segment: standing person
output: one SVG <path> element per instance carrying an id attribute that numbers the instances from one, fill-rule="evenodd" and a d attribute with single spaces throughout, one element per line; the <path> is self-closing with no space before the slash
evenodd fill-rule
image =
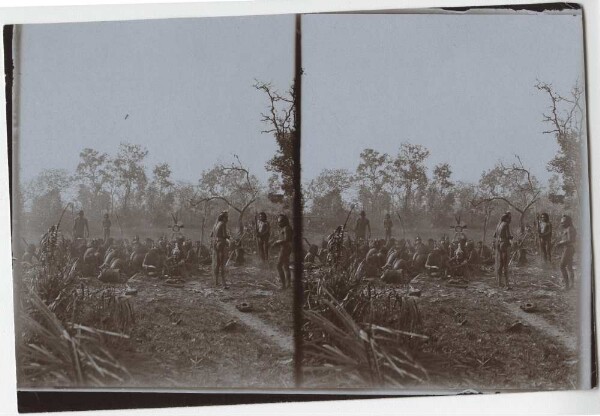
<path id="1" fill-rule="evenodd" d="M 257 235 L 258 251 L 260 259 L 265 263 L 268 262 L 269 254 L 269 241 L 271 232 L 271 228 L 266 216 L 265 212 L 260 212 L 258 216 L 257 229 Z"/>
<path id="2" fill-rule="evenodd" d="M 393 223 L 391 219 L 391 217 L 389 213 L 388 212 L 385 216 L 383 224 L 384 226 L 385 234 L 385 238 L 386 242 L 390 240 L 392 235 L 392 231 Z"/>
<path id="3" fill-rule="evenodd" d="M 109 218 L 109 214 L 105 212 L 104 217 L 102 222 L 103 232 L 103 237 L 105 243 L 110 237 L 110 232 L 111 222 Z"/>
<path id="4" fill-rule="evenodd" d="M 567 215 L 562 215 L 560 223 L 562 231 L 561 235 L 561 239 L 556 245 L 560 247 L 564 247 L 560 262 L 560 268 L 563 280 L 565 285 L 565 289 L 571 289 L 574 285 L 573 259 L 575 250 L 574 245 L 576 241 L 576 231 L 572 223 L 571 217 Z"/>
<path id="5" fill-rule="evenodd" d="M 290 256 L 292 251 L 293 231 L 289 223 L 288 217 L 281 213 L 278 217 L 277 222 L 279 229 L 279 239 L 273 243 L 273 247 L 278 246 L 280 247 L 277 266 L 277 270 L 282 284 L 282 289 L 286 289 L 287 287 L 291 287 L 291 273 L 289 268 L 290 264 Z"/>
<path id="6" fill-rule="evenodd" d="M 552 225 L 549 220 L 549 217 L 547 213 L 542 213 L 540 217 L 538 232 L 540 244 L 540 249 L 542 256 L 543 261 L 547 263 L 551 262 L 551 251 L 552 229 Z"/>
<path id="7" fill-rule="evenodd" d="M 88 220 L 84 216 L 84 211 L 80 210 L 76 219 L 75 217 L 73 228 L 73 239 L 84 238 L 89 238 L 89 233 Z"/>
<path id="8" fill-rule="evenodd" d="M 364 240 L 372 238 L 371 237 L 370 221 L 366 218 L 366 214 L 364 210 L 362 210 L 359 217 L 356 222 L 355 228 L 356 240 Z"/>
<path id="9" fill-rule="evenodd" d="M 225 275 L 225 266 L 227 259 L 227 250 L 229 235 L 227 231 L 228 213 L 227 211 L 222 211 L 219 215 L 211 233 L 212 245 L 212 267 L 216 285 L 219 286 L 219 275 L 224 286 L 226 286 Z"/>
<path id="10" fill-rule="evenodd" d="M 503 214 L 494 234 L 495 242 L 496 259 L 495 260 L 495 271 L 498 284 L 499 287 L 509 287 L 508 278 L 508 269 L 510 246 L 512 238 L 513 238 L 510 231 L 511 213 L 507 211 Z"/>

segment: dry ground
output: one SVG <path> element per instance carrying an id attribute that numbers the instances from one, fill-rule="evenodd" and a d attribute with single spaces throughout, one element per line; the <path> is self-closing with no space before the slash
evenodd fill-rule
<path id="1" fill-rule="evenodd" d="M 103 284 L 94 277 L 83 278 L 82 282 L 94 291 L 111 286 L 124 293 L 128 287 L 137 289 L 137 294 L 130 297 L 135 315 L 135 321 L 128 340 L 110 340 L 111 350 L 132 375 L 127 381 L 112 387 L 209 389 L 214 387 L 225 388 L 294 388 L 293 357 L 293 294 L 291 290 L 281 291 L 274 264 L 267 267 L 253 264 L 255 256 L 249 255 L 247 267 L 228 267 L 228 289 L 215 287 L 209 266 L 203 266 L 184 282 L 184 288 L 165 286 L 164 279 L 140 274 L 134 276 L 125 284 Z M 126 229 L 125 236 L 137 235 L 157 238 L 170 230 L 147 227 L 142 230 Z M 242 302 L 249 302 L 253 309 L 249 312 L 240 312 L 235 306 Z M 25 234 L 28 241 L 38 243 L 38 233 L 28 229 Z M 200 229 L 187 230 L 192 239 L 200 239 Z M 27 380 L 20 380 L 21 387 L 48 387 L 31 385 Z M 121 234 L 115 222 L 112 233 L 118 238 Z"/>
<path id="2" fill-rule="evenodd" d="M 226 387 L 231 388 L 264 388 L 268 387 L 293 388 L 293 350 L 292 291 L 281 291 L 276 284 L 274 271 L 251 267 L 229 268 L 229 289 L 215 288 L 209 268 L 202 268 L 200 276 L 194 276 L 186 280 L 183 288 L 164 286 L 163 279 L 136 274 L 127 285 L 138 290 L 138 294 L 132 298 L 136 315 L 136 323 L 131 334 L 131 343 L 118 353 L 118 357 L 132 374 L 129 387 L 198 388 Z M 243 301 L 251 304 L 252 312 L 240 312 L 235 306 Z"/>
<path id="3" fill-rule="evenodd" d="M 420 352 L 426 360 L 427 355 L 434 355 L 436 365 L 431 368 L 432 383 L 444 388 L 461 389 L 471 388 L 484 391 L 537 390 L 555 390 L 576 388 L 578 384 L 577 335 L 577 290 L 564 292 L 556 284 L 559 280 L 552 276 L 552 272 L 535 267 L 519 269 L 513 269 L 513 289 L 509 291 L 495 288 L 495 278 L 489 274 L 479 275 L 465 289 L 447 286 L 444 281 L 433 278 L 420 278 L 411 285 L 421 290 L 420 309 L 423 316 L 423 332 L 431 337 Z M 526 303 L 533 303 L 537 306 L 535 312 L 525 312 L 519 307 Z"/>
<path id="4" fill-rule="evenodd" d="M 165 286 L 165 278 L 147 276 L 141 273 L 133 276 L 126 284 L 105 284 L 93 277 L 82 278 L 81 282 L 92 292 L 111 287 L 122 293 L 131 288 L 137 290 L 137 294 L 127 296 L 134 309 L 135 322 L 127 333 L 128 339 L 107 337 L 107 343 L 112 353 L 131 374 L 125 380 L 106 387 L 128 388 L 187 389 L 237 388 L 242 389 L 269 388 L 294 388 L 292 290 L 280 291 L 274 268 L 248 266 L 228 268 L 228 288 L 216 288 L 208 265 L 185 280 L 182 287 Z M 46 385 L 37 385 L 35 380 L 19 379 L 20 388 L 53 387 Z M 242 302 L 250 303 L 251 311 L 241 312 L 236 306 Z"/>
<path id="5" fill-rule="evenodd" d="M 420 291 L 421 297 L 416 297 L 423 321 L 421 333 L 430 337 L 427 341 L 417 344 L 414 353 L 419 362 L 428 369 L 429 379 L 425 384 L 408 386 L 406 390 L 433 391 L 460 391 L 471 389 L 484 392 L 575 389 L 578 385 L 577 342 L 578 338 L 577 289 L 566 292 L 559 287 L 556 272 L 537 267 L 513 268 L 512 290 L 497 289 L 491 272 L 481 272 L 464 288 L 449 286 L 444 279 L 420 275 L 409 286 Z M 346 379 L 338 375 L 327 374 L 320 378 L 313 375 L 305 376 L 305 386 L 312 388 L 341 387 L 345 388 L 370 387 L 349 385 Z M 519 306 L 533 302 L 536 306 L 535 312 L 525 312 Z M 377 280 L 370 281 L 374 288 L 386 286 Z M 407 294 L 408 288 L 397 287 L 397 291 Z"/>
<path id="6" fill-rule="evenodd" d="M 461 391 L 467 389 L 489 392 L 519 390 L 550 390 L 573 389 L 578 386 L 578 342 L 579 320 L 578 313 L 579 287 L 567 292 L 563 290 L 558 267 L 541 267 L 536 256 L 531 256 L 528 267 L 510 267 L 512 290 L 501 290 L 496 287 L 496 282 L 491 268 L 478 273 L 466 288 L 448 286 L 444 279 L 419 275 L 410 285 L 421 292 L 418 301 L 423 320 L 422 333 L 429 336 L 429 340 L 418 347 L 416 354 L 429 371 L 430 378 L 426 386 L 412 386 L 408 389 Z M 323 378 L 305 378 L 305 385 L 315 388 L 331 387 L 332 382 L 350 389 L 343 377 L 329 375 Z M 444 230 L 421 230 L 421 238 L 438 237 Z M 533 302 L 536 306 L 535 312 L 524 312 L 519 306 Z M 309 231 L 305 233 L 310 240 L 320 241 L 319 233 Z M 470 230 L 473 238 L 481 233 Z M 397 291 L 404 292 L 406 288 L 398 287 Z M 374 281 L 375 286 L 385 284 Z M 414 238 L 415 232 L 406 238 Z"/>

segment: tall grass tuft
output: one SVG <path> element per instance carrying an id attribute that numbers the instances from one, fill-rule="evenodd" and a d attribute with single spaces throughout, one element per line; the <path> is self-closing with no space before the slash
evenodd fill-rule
<path id="1" fill-rule="evenodd" d="M 116 382 L 123 382 L 129 375 L 126 369 L 113 357 L 108 348 L 129 341 L 127 333 L 134 324 L 133 307 L 126 297 L 121 296 L 112 288 L 102 288 L 92 291 L 80 277 L 78 270 L 78 259 L 71 257 L 68 241 L 61 239 L 52 244 L 47 244 L 45 253 L 40 264 L 26 270 L 15 266 L 15 276 L 18 289 L 18 326 L 20 337 L 17 344 L 20 384 L 40 386 L 104 386 Z"/>
<path id="2" fill-rule="evenodd" d="M 405 341 L 416 338 L 427 339 L 426 336 L 373 324 L 359 324 L 329 292 L 325 291 L 326 298 L 321 301 L 327 308 L 323 311 L 306 310 L 304 316 L 307 321 L 305 331 L 309 336 L 305 338 L 305 353 L 309 364 L 304 368 L 310 372 L 335 372 L 362 386 L 377 387 L 389 386 L 398 387 L 408 384 L 421 383 L 427 379 L 427 371 L 412 357 Z"/>
<path id="3" fill-rule="evenodd" d="M 64 325 L 35 292 L 30 291 L 27 300 L 27 305 L 21 315 L 21 322 L 22 338 L 18 348 L 19 363 L 24 374 L 30 383 L 48 386 L 104 386 L 116 381 L 122 382 L 130 375 L 127 371 L 110 353 L 104 346 L 103 337 L 128 337 L 124 335 L 76 324 Z"/>

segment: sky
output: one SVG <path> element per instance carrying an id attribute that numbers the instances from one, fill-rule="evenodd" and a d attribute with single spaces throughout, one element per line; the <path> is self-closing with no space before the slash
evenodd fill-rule
<path id="1" fill-rule="evenodd" d="M 361 151 L 367 147 L 395 155 L 402 141 L 425 145 L 431 152 L 428 167 L 444 162 L 451 164 L 454 180 L 475 181 L 500 159 L 510 163 L 516 152 L 542 181 L 550 178 L 545 166 L 558 150 L 553 136 L 543 134 L 542 113 L 548 109 L 548 98 L 534 88 L 537 79 L 550 83 L 564 93 L 578 80 L 583 81 L 582 15 L 344 15 L 305 15 L 302 20 L 303 83 L 302 88 L 302 181 L 307 182 L 326 168 L 356 169 Z M 169 162 L 174 178 L 193 182 L 216 163 L 230 163 L 235 153 L 264 182 L 270 174 L 263 167 L 277 149 L 272 135 L 260 133 L 265 129 L 259 114 L 267 109 L 267 97 L 252 87 L 255 79 L 271 82 L 282 91 L 292 83 L 294 68 L 294 16 L 278 16 L 209 18 L 67 24 L 25 25 L 22 30 L 20 63 L 19 166 L 21 180 L 27 181 L 46 168 L 76 169 L 80 151 L 87 146 L 114 155 L 121 141 L 143 144 L 149 150 L 148 171 L 157 163 Z"/>
<path id="2" fill-rule="evenodd" d="M 545 166 L 559 149 L 553 136 L 541 133 L 548 128 L 540 121 L 549 104 L 548 97 L 535 89 L 536 80 L 552 83 L 560 92 L 567 93 L 577 80 L 584 81 L 583 62 L 582 15 L 413 15 L 309 15 L 302 18 L 303 62 L 304 75 L 302 87 L 302 159 L 303 181 L 307 182 L 326 168 L 345 168 L 354 171 L 359 161 L 359 152 L 368 147 L 394 155 L 403 141 L 426 146 L 431 152 L 428 163 L 430 173 L 435 163 L 450 163 L 455 180 L 474 182 L 498 161 L 512 162 L 516 153 L 543 183 L 550 177 Z"/>
<path id="3" fill-rule="evenodd" d="M 146 162 L 148 174 L 156 163 L 167 162 L 172 166 L 173 178 L 197 183 L 202 171 L 220 163 L 232 163 L 234 153 L 264 182 L 269 176 L 264 167 L 276 150 L 274 136 L 261 133 L 266 127 L 260 120 L 260 114 L 267 109 L 267 96 L 253 88 L 255 79 L 271 83 L 280 90 L 287 90 L 292 83 L 294 71 L 294 16 L 278 16 L 182 19 L 124 22 L 30 25 L 22 26 L 21 46 L 19 132 L 20 148 L 17 163 L 23 183 L 47 168 L 62 168 L 74 172 L 82 148 L 89 147 L 115 155 L 121 141 L 144 145 L 150 151 Z"/>

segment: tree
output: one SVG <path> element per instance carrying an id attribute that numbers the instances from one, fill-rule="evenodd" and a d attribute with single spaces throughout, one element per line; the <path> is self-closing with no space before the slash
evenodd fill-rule
<path id="1" fill-rule="evenodd" d="M 443 194 L 454 186 L 450 179 L 452 174 L 452 171 L 448 163 L 443 163 L 435 166 L 433 172 L 432 184 L 439 192 Z"/>
<path id="2" fill-rule="evenodd" d="M 559 152 L 548 164 L 548 170 L 561 175 L 563 191 L 567 197 L 574 197 L 575 201 L 579 202 L 582 176 L 582 159 L 583 147 L 586 141 L 585 130 L 584 89 L 577 82 L 568 95 L 563 95 L 557 92 L 551 84 L 538 81 L 535 86 L 538 90 L 546 93 L 550 100 L 550 113 L 543 113 L 543 121 L 551 126 L 551 129 L 544 131 L 545 134 L 553 134 L 559 146 Z"/>
<path id="3" fill-rule="evenodd" d="M 449 164 L 445 163 L 434 166 L 433 176 L 427 190 L 427 205 L 433 225 L 441 225 L 448 220 L 447 214 L 454 205 L 455 197 L 452 191 L 454 184 L 450 179 L 452 174 Z"/>
<path id="4" fill-rule="evenodd" d="M 294 147 L 297 140 L 296 133 L 296 98 L 295 85 L 293 84 L 287 92 L 282 94 L 275 89 L 271 83 L 267 83 L 256 81 L 253 86 L 258 90 L 264 92 L 267 96 L 269 100 L 268 108 L 267 112 L 261 114 L 261 121 L 269 126 L 262 133 L 274 134 L 278 149 L 276 153 L 267 163 L 266 167 L 267 171 L 272 172 L 276 174 L 279 186 L 288 200 L 291 200 L 294 194 L 294 172 L 295 166 Z"/>
<path id="5" fill-rule="evenodd" d="M 187 225 L 191 225 L 194 221 L 195 208 L 190 206 L 189 201 L 195 196 L 196 187 L 190 182 L 178 180 L 174 184 L 171 191 L 173 200 L 172 199 L 171 207 L 172 211 L 180 213 L 179 218 Z"/>
<path id="6" fill-rule="evenodd" d="M 155 223 L 160 223 L 162 219 L 166 217 L 168 213 L 172 210 L 175 199 L 174 190 L 174 184 L 171 179 L 171 169 L 168 163 L 162 163 L 157 165 L 153 169 L 153 178 L 146 191 L 146 202 L 147 208 L 152 216 Z"/>
<path id="7" fill-rule="evenodd" d="M 331 216 L 336 217 L 345 212 L 343 195 L 352 185 L 353 178 L 350 172 L 345 169 L 324 169 L 315 179 L 311 180 L 306 189 L 305 195 L 312 202 L 311 211 L 313 215 L 324 216 Z"/>
<path id="8" fill-rule="evenodd" d="M 360 162 L 356 170 L 356 180 L 359 181 L 359 198 L 363 206 L 368 205 L 371 211 L 378 212 L 381 210 L 389 209 L 390 200 L 389 196 L 386 192 L 386 187 L 390 184 L 391 178 L 389 172 L 389 168 L 390 158 L 388 154 L 379 152 L 370 148 L 366 148 L 360 154 Z M 375 207 L 379 208 L 376 211 Z"/>
<path id="9" fill-rule="evenodd" d="M 395 180 L 398 181 L 400 187 L 404 189 L 404 195 L 403 208 L 406 215 L 410 210 L 412 201 L 416 190 L 425 188 L 428 182 L 426 173 L 427 169 L 424 164 L 430 153 L 424 146 L 407 143 L 402 143 L 398 154 L 392 163 Z"/>
<path id="10" fill-rule="evenodd" d="M 25 196 L 30 199 L 36 196 L 40 196 L 54 190 L 62 193 L 72 185 L 73 179 L 67 170 L 63 169 L 44 169 L 33 179 L 25 186 Z"/>
<path id="11" fill-rule="evenodd" d="M 91 194 L 90 201 L 91 204 L 95 204 L 107 180 L 108 173 L 107 168 L 108 155 L 106 154 L 90 148 L 84 148 L 80 153 L 80 161 L 77 166 L 76 171 L 76 178 L 86 185 Z"/>
<path id="12" fill-rule="evenodd" d="M 530 170 L 525 167 L 520 157 L 515 154 L 516 162 L 506 167 L 501 161 L 492 169 L 483 173 L 479 183 L 480 194 L 471 202 L 474 207 L 495 201 L 502 201 L 519 213 L 519 225 L 522 233 L 525 229 L 525 217 L 527 213 L 538 200 L 541 192 L 541 188 L 535 176 L 531 174 Z"/>
<path id="13" fill-rule="evenodd" d="M 66 170 L 62 169 L 46 169 L 41 172 L 25 186 L 25 197 L 32 202 L 31 210 L 32 218 L 44 228 L 48 228 L 51 224 L 56 224 L 61 214 L 63 207 L 63 202 L 62 195 L 72 184 L 72 178 Z"/>
<path id="14" fill-rule="evenodd" d="M 157 185 L 161 192 L 165 192 L 174 186 L 174 184 L 171 179 L 172 172 L 169 163 L 161 163 L 156 165 L 153 169 L 153 182 Z"/>
<path id="15" fill-rule="evenodd" d="M 215 200 L 220 200 L 239 214 L 238 221 L 239 233 L 242 234 L 244 229 L 243 218 L 248 209 L 256 200 L 260 190 L 258 179 L 253 175 L 249 171 L 241 162 L 238 156 L 235 155 L 236 163 L 232 163 L 230 166 L 218 165 L 207 171 L 204 171 L 199 183 L 199 187 L 203 195 L 199 198 L 192 198 L 189 203 L 194 207 L 202 203 L 206 203 Z"/>
<path id="16" fill-rule="evenodd" d="M 144 160 L 148 153 L 148 150 L 140 145 L 136 145 L 127 143 L 121 143 L 119 147 L 119 151 L 112 163 L 113 174 L 116 180 L 116 184 L 123 189 L 122 202 L 121 200 L 123 211 L 128 212 L 130 202 L 135 193 L 141 194 L 145 189 L 147 182 L 147 177 L 145 171 Z"/>

